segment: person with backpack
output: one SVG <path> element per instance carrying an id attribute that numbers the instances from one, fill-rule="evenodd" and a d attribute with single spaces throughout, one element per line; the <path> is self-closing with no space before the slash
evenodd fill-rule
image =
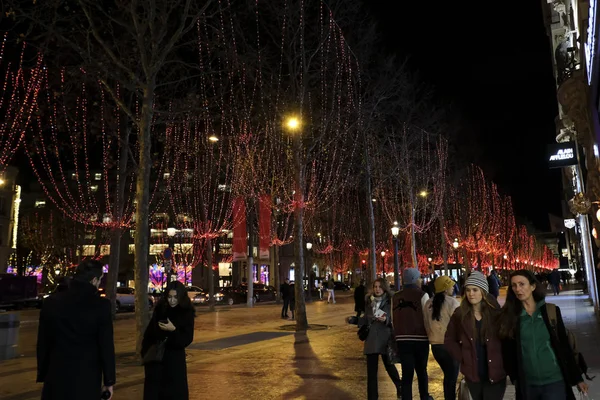
<path id="1" fill-rule="evenodd" d="M 545 289 L 529 270 L 518 270 L 511 274 L 506 301 L 499 320 L 499 333 L 503 341 L 502 350 L 505 370 L 515 385 L 517 400 L 576 400 L 571 387 L 576 385 L 581 393 L 587 394 L 588 388 L 582 377 L 583 371 L 576 357 L 559 309 L 553 304 L 545 303 Z"/>
<path id="2" fill-rule="evenodd" d="M 417 375 L 420 400 L 431 400 L 428 390 L 428 379 L 427 366 L 429 355 L 429 340 L 425 326 L 424 313 L 425 304 L 429 300 L 429 296 L 421 288 L 421 276 L 419 270 L 415 268 L 406 268 L 403 274 L 403 289 L 393 295 L 392 323 L 402 370 L 402 399 L 412 399 L 412 385 L 415 371 Z"/>

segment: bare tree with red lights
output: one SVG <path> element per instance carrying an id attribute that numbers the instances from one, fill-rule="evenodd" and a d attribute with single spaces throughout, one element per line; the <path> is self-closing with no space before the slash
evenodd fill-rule
<path id="1" fill-rule="evenodd" d="M 19 148 L 31 119 L 32 115 L 37 109 L 37 98 L 43 77 L 42 68 L 42 55 L 38 57 L 32 68 L 25 68 L 23 59 L 28 45 L 22 44 L 21 52 L 15 63 L 7 62 L 7 54 L 14 48 L 7 49 L 9 33 L 7 31 L 4 35 L 0 48 L 0 66 L 5 71 L 0 92 L 0 113 L 2 117 L 0 123 L 0 170 L 4 170 L 14 154 Z"/>
<path id="2" fill-rule="evenodd" d="M 447 151 L 447 143 L 443 138 L 434 136 L 420 129 L 406 125 L 398 131 L 391 128 L 380 147 L 378 158 L 382 160 L 377 172 L 376 198 L 380 201 L 390 226 L 396 220 L 401 230 L 408 233 L 410 238 L 412 266 L 418 267 L 416 235 L 428 230 L 433 226 L 442 210 L 445 193 L 445 182 Z"/>

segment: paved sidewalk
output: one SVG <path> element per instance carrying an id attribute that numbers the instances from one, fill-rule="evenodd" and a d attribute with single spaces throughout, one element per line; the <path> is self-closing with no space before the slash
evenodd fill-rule
<path id="1" fill-rule="evenodd" d="M 308 306 L 309 323 L 326 325 L 327 329 L 310 331 L 306 334 L 299 334 L 280 328 L 292 322 L 279 319 L 280 305 L 267 305 L 253 309 L 224 307 L 212 314 L 200 309 L 197 317 L 194 343 L 188 348 L 188 379 L 190 387 L 190 400 L 225 398 L 233 400 L 304 399 L 349 400 L 366 399 L 366 367 L 361 343 L 356 336 L 356 327 L 345 324 L 346 317 L 353 315 L 352 298 L 340 299 L 334 306 L 319 301 Z M 22 311 L 22 321 L 20 346 L 22 358 L 0 362 L 0 400 L 31 400 L 40 398 L 41 385 L 35 384 L 35 347 L 37 328 L 37 311 Z M 560 305 L 566 324 L 578 338 L 579 345 L 590 367 L 590 374 L 600 376 L 600 330 L 588 300 L 578 292 L 567 291 L 558 296 L 548 296 L 547 301 Z M 141 400 L 143 388 L 143 369 L 133 361 L 134 320 L 125 318 L 115 322 L 118 380 L 114 400 Z M 429 391 L 436 400 L 443 400 L 441 371 L 430 353 L 429 366 Z M 379 367 L 379 387 L 380 399 L 395 399 L 395 390 L 382 365 Z M 600 377 L 590 384 L 590 399 L 600 400 Z M 514 386 L 509 386 L 504 399 L 514 399 Z M 413 396 L 418 399 L 418 391 L 415 378 Z M 502 304 L 506 293 L 503 289 L 499 300 Z"/>
<path id="2" fill-rule="evenodd" d="M 581 290 L 570 290 L 561 292 L 557 297 L 549 293 L 545 301 L 559 306 L 566 326 L 576 336 L 579 349 L 585 358 L 589 368 L 588 375 L 598 377 L 592 381 L 587 381 L 590 389 L 588 399 L 593 400 L 600 400 L 600 325 L 590 301 L 587 295 L 583 295 Z"/>

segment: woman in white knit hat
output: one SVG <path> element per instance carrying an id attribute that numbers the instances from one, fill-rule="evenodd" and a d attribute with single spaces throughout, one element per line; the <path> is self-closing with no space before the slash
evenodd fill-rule
<path id="1" fill-rule="evenodd" d="M 475 271 L 465 280 L 465 295 L 460 306 L 453 315 L 448 326 L 445 337 L 445 347 L 454 359 L 461 364 L 460 369 L 464 376 L 473 400 L 502 400 L 506 389 L 506 374 L 503 366 L 501 341 L 497 334 L 497 320 L 500 311 L 498 307 L 490 302 L 488 298 L 489 286 L 486 278 L 481 272 Z"/>

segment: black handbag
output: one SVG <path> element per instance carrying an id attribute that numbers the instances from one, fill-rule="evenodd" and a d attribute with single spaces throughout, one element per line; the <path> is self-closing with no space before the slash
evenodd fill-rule
<path id="1" fill-rule="evenodd" d="M 143 364 L 156 363 L 162 362 L 165 350 L 165 347 L 167 339 L 157 341 L 157 343 L 151 345 L 143 357 Z"/>
<path id="2" fill-rule="evenodd" d="M 365 341 L 367 338 L 369 334 L 370 325 L 366 323 L 365 325 L 360 326 L 357 333 L 358 337 L 361 341 Z"/>

